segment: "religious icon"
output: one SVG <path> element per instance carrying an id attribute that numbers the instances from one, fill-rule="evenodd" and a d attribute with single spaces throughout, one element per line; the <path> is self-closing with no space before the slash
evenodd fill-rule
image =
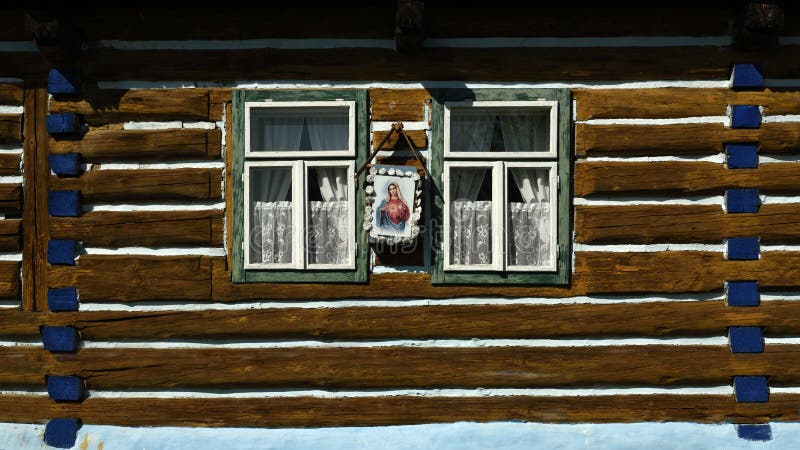
<path id="1" fill-rule="evenodd" d="M 417 224 L 420 216 L 421 198 L 421 191 L 418 187 L 420 178 L 415 168 L 399 166 L 373 166 L 367 179 L 372 184 L 366 187 L 368 202 L 372 203 L 367 212 L 369 216 L 365 218 L 365 228 L 370 230 L 370 238 L 392 242 L 405 239 L 412 239 L 419 231 Z"/>

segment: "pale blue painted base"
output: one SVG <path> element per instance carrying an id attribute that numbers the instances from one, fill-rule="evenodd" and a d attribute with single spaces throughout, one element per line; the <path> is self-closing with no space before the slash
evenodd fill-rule
<path id="1" fill-rule="evenodd" d="M 434 449 L 438 450 L 535 449 L 611 449 L 615 450 L 668 449 L 800 449 L 800 423 L 771 423 L 773 439 L 765 442 L 749 441 L 739 438 L 734 425 L 706 425 L 687 423 L 585 424 L 501 423 L 464 423 L 385 427 L 299 429 L 178 428 L 174 427 L 142 428 L 84 425 L 79 431 L 75 448 L 90 450 L 158 450 L 162 449 L 177 450 L 221 449 L 228 450 L 272 449 L 289 450 L 357 450 Z M 47 448 L 42 441 L 44 425 L 0 424 L 0 450 L 22 450 Z"/>

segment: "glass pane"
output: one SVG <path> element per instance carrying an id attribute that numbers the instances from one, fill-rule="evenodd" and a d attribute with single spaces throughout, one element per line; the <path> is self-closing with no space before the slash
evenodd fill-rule
<path id="1" fill-rule="evenodd" d="M 555 238 L 551 234 L 551 216 L 554 212 L 551 207 L 550 174 L 550 168 L 523 168 L 515 167 L 507 169 L 509 174 L 506 178 L 507 188 L 508 257 L 507 262 L 509 266 L 547 266 L 552 264 L 551 255 L 551 244 Z"/>
<path id="2" fill-rule="evenodd" d="M 348 204 L 350 197 L 349 180 L 346 167 L 309 167 L 307 178 L 307 197 L 308 205 L 307 256 L 309 264 L 348 264 L 352 255 L 351 244 L 351 238 L 354 233 L 349 227 L 349 220 L 351 212 Z"/>
<path id="3" fill-rule="evenodd" d="M 311 107 L 307 108 L 293 107 L 258 107 L 250 109 L 250 145 L 251 151 L 317 151 L 348 150 L 349 144 L 349 108 L 345 106 L 334 106 L 332 107 Z"/>
<path id="4" fill-rule="evenodd" d="M 248 235 L 249 248 L 248 252 L 250 264 L 289 264 L 292 260 L 292 228 L 293 224 L 292 203 L 292 172 L 290 167 L 250 167 L 249 172 L 249 193 L 250 229 Z"/>
<path id="5" fill-rule="evenodd" d="M 550 108 L 504 108 L 456 107 L 451 109 L 450 122 L 450 152 L 545 152 L 549 151 L 550 128 L 549 124 Z"/>
<path id="6" fill-rule="evenodd" d="M 450 264 L 457 265 L 488 265 L 492 263 L 492 244 L 491 240 L 492 218 L 492 174 L 490 168 L 467 168 L 455 167 L 450 169 L 449 195 L 450 203 L 449 213 L 450 217 Z"/>

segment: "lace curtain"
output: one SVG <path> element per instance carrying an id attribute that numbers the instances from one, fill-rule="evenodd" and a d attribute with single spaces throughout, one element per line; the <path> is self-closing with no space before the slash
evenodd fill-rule
<path id="1" fill-rule="evenodd" d="M 551 208 L 549 184 L 549 170 L 532 168 L 511 168 L 510 172 L 515 183 L 521 194 L 523 202 L 509 202 L 508 207 L 508 265 L 540 266 L 550 263 L 550 247 L 553 236 L 550 235 L 550 220 Z"/>
<path id="2" fill-rule="evenodd" d="M 291 178 L 291 168 L 257 168 L 252 170 L 250 175 L 251 209 L 251 222 L 249 254 L 250 262 L 267 264 L 290 263 L 292 259 L 292 203 L 290 198 Z"/>
<path id="3" fill-rule="evenodd" d="M 308 263 L 313 264 L 343 264 L 349 262 L 350 248 L 349 212 L 347 185 L 347 172 L 345 168 L 326 168 L 320 167 L 315 169 L 317 181 L 323 201 L 309 201 L 309 214 L 307 238 Z"/>
<path id="4" fill-rule="evenodd" d="M 474 264 L 491 264 L 492 260 L 491 249 L 491 201 L 477 201 L 480 190 L 489 169 L 481 168 L 453 168 L 451 174 L 451 202 L 450 211 L 451 243 L 450 249 L 451 259 L 451 264 L 459 265 Z"/>

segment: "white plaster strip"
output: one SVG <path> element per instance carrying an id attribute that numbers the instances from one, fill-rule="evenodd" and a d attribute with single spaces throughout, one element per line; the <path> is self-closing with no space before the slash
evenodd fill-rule
<path id="1" fill-rule="evenodd" d="M 225 202 L 203 202 L 205 203 L 183 204 L 144 204 L 140 205 L 126 204 L 115 205 L 99 204 L 90 204 L 82 205 L 82 211 L 88 212 L 89 211 L 187 211 L 210 210 L 219 210 L 225 208 Z"/>
<path id="2" fill-rule="evenodd" d="M 289 39 L 277 38 L 275 39 L 219 40 L 160 40 L 138 41 L 114 40 L 101 40 L 88 45 L 94 47 L 133 51 L 144 50 L 237 50 L 266 49 L 298 50 L 309 49 L 367 48 L 388 49 L 395 50 L 395 39 L 345 39 L 327 38 Z"/>
<path id="3" fill-rule="evenodd" d="M 152 81 L 138 80 L 98 81 L 99 89 L 157 89 L 207 87 L 227 87 L 245 89 L 307 89 L 340 88 L 363 89 L 373 88 L 396 89 L 468 88 L 503 88 L 507 89 L 552 88 L 620 89 L 652 89 L 672 87 L 701 88 L 729 88 L 731 84 L 730 80 L 673 80 L 634 82 L 613 80 L 581 83 L 547 82 L 532 83 L 523 81 L 499 83 L 464 81 L 455 80 L 449 81 L 433 81 L 403 82 L 383 81 L 361 82 L 326 80 L 285 80 L 281 81 L 271 80 L 245 80 L 221 83 L 217 82 L 183 80 L 184 81 Z M 800 79 L 790 81 L 800 87 Z"/>
<path id="4" fill-rule="evenodd" d="M 706 338 L 662 339 L 596 339 L 592 340 L 564 339 L 481 339 L 459 340 L 396 340 L 374 341 L 337 341 L 333 342 L 313 341 L 265 341 L 239 342 L 221 341 L 189 342 L 183 341 L 163 342 L 131 341 L 121 342 L 83 342 L 83 348 L 102 348 L 107 349 L 130 348 L 177 349 L 256 349 L 279 348 L 371 348 L 394 347 L 435 348 L 475 348 L 498 347 L 530 347 L 557 348 L 625 346 L 721 346 L 728 345 L 728 338 L 724 336 Z"/>
<path id="5" fill-rule="evenodd" d="M 785 163 L 793 163 L 800 162 L 800 155 L 759 155 L 759 164 Z"/>
<path id="6" fill-rule="evenodd" d="M 725 245 L 715 244 L 654 244 L 634 245 L 630 244 L 610 245 L 594 245 L 575 243 L 572 248 L 576 252 L 619 252 L 623 253 L 638 252 L 645 252 L 686 251 L 721 252 L 725 252 Z"/>
<path id="7" fill-rule="evenodd" d="M 14 299 L 10 299 L 8 300 L 0 300 L 0 308 L 18 308 L 21 306 L 20 301 L 19 299 L 13 300 Z"/>
<path id="8" fill-rule="evenodd" d="M 764 83 L 765 87 L 782 88 L 789 88 L 800 87 L 800 79 L 764 79 Z"/>
<path id="9" fill-rule="evenodd" d="M 304 397 L 327 398 L 397 397 L 402 396 L 425 397 L 494 397 L 517 396 L 544 397 L 601 396 L 634 395 L 733 395 L 733 386 L 718 386 L 716 387 L 690 388 L 625 388 L 615 389 L 611 388 L 601 389 L 484 389 L 406 389 L 371 391 L 334 391 L 312 390 L 270 391 L 229 391 L 211 390 L 202 392 L 177 390 L 171 391 L 91 391 L 88 397 L 103 398 L 291 398 Z"/>
<path id="10" fill-rule="evenodd" d="M 769 387 L 769 392 L 772 394 L 800 394 L 800 387 Z"/>
<path id="11" fill-rule="evenodd" d="M 800 115 L 767 115 L 762 117 L 762 123 L 774 123 L 795 122 L 800 122 Z"/>
<path id="12" fill-rule="evenodd" d="M 0 184 L 20 184 L 24 181 L 22 176 L 0 176 Z"/>
<path id="13" fill-rule="evenodd" d="M 36 340 L 38 341 L 0 341 L 0 347 L 43 347 L 42 341 Z"/>
<path id="14" fill-rule="evenodd" d="M 24 82 L 24 80 L 20 78 L 4 77 L 0 77 L 0 83 L 14 84 L 18 84 L 21 87 Z"/>
<path id="15" fill-rule="evenodd" d="M 0 41 L 0 52 L 37 52 L 38 54 L 39 49 L 31 39 L 27 41 Z"/>
<path id="16" fill-rule="evenodd" d="M 616 157 L 606 156 L 590 156 L 585 158 L 581 158 L 580 161 L 597 162 L 709 162 L 721 164 L 725 162 L 725 155 L 721 153 L 711 155 L 692 155 L 670 156 L 650 156 L 632 157 L 620 156 Z"/>
<path id="17" fill-rule="evenodd" d="M 213 122 L 194 122 L 172 121 L 167 122 L 126 122 L 122 125 L 124 130 L 161 130 L 186 128 L 193 129 L 204 129 L 209 130 L 217 128 L 217 123 Z"/>
<path id="18" fill-rule="evenodd" d="M 4 146 L 0 145 L 0 154 L 21 154 L 23 153 L 23 149 L 22 147 L 14 146 Z"/>
<path id="19" fill-rule="evenodd" d="M 152 169 L 159 170 L 182 169 L 190 168 L 205 169 L 223 169 L 226 167 L 224 162 L 218 161 L 198 161 L 194 162 L 164 163 L 139 163 L 135 162 L 127 163 L 104 163 L 93 166 L 98 170 L 137 170 Z"/>
<path id="20" fill-rule="evenodd" d="M 390 131 L 392 126 L 396 122 L 376 121 L 371 122 L 372 131 Z M 427 122 L 422 121 L 420 122 L 403 122 L 404 130 L 427 130 L 429 127 Z"/>
<path id="21" fill-rule="evenodd" d="M 224 248 L 220 247 L 203 247 L 181 248 L 157 248 L 135 247 L 106 248 L 92 247 L 85 247 L 84 250 L 87 255 L 137 255 L 160 256 L 178 256 L 189 255 L 212 256 L 226 256 L 227 254 Z"/>
<path id="22" fill-rule="evenodd" d="M 800 345 L 800 338 L 796 337 L 784 337 L 780 338 L 770 337 L 766 337 L 764 340 L 765 345 Z"/>
<path id="23" fill-rule="evenodd" d="M 0 396 L 35 396 L 48 397 L 49 395 L 46 389 L 38 389 L 33 388 L 29 389 L 5 390 L 0 390 Z"/>
<path id="24" fill-rule="evenodd" d="M 0 105 L 0 114 L 22 114 L 24 110 L 24 106 L 16 106 Z"/>
<path id="25" fill-rule="evenodd" d="M 644 296 L 611 296 L 607 297 L 591 296 L 560 298 L 463 298 L 441 299 L 395 299 L 391 300 L 349 299 L 322 301 L 259 301 L 228 303 L 198 303 L 182 302 L 176 303 L 160 302 L 100 303 L 80 303 L 80 311 L 123 311 L 130 312 L 175 311 L 226 310 L 272 309 L 295 308 L 309 309 L 320 308 L 381 307 L 414 307 L 425 306 L 430 307 L 465 306 L 518 305 L 558 305 L 581 304 L 636 304 L 672 302 L 712 301 L 724 298 L 718 293 L 698 293 L 696 294 L 680 294 L 648 297 Z M 767 301 L 768 297 L 762 294 L 762 299 Z M 800 301 L 800 294 L 795 294 L 798 301 Z M 779 296 L 775 299 L 785 299 L 785 296 Z"/>
<path id="26" fill-rule="evenodd" d="M 769 292 L 760 293 L 760 301 L 800 301 L 800 292 L 783 292 L 771 291 Z"/>
<path id="27" fill-rule="evenodd" d="M 573 199 L 573 205 L 605 205 L 609 206 L 614 205 L 706 205 L 721 205 L 725 202 L 723 196 L 710 196 L 708 197 L 667 198 L 641 197 L 601 197 L 587 198 L 577 197 Z"/>
<path id="28" fill-rule="evenodd" d="M 800 251 L 800 245 L 760 245 L 760 252 L 795 252 Z"/>
<path id="29" fill-rule="evenodd" d="M 577 123 L 593 125 L 663 125 L 686 124 L 722 124 L 726 126 L 730 126 L 730 117 L 726 116 L 698 116 L 696 117 L 690 117 L 662 119 L 621 118 L 615 119 L 591 119 L 583 121 L 577 121 Z"/>
<path id="30" fill-rule="evenodd" d="M 21 261 L 22 259 L 22 254 L 20 253 L 0 253 L 0 261 Z"/>

